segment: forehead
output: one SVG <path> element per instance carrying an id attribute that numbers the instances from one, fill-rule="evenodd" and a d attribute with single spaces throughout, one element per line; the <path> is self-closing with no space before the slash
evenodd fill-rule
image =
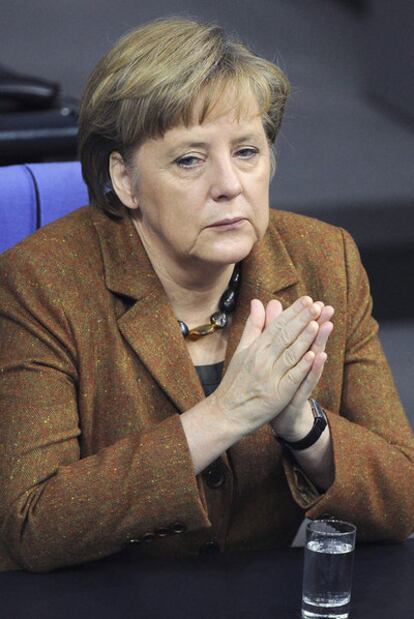
<path id="1" fill-rule="evenodd" d="M 188 144 L 208 142 L 216 139 L 234 141 L 247 137 L 265 140 L 265 135 L 259 108 L 256 99 L 250 96 L 236 106 L 218 102 L 202 122 L 198 121 L 200 117 L 198 106 L 204 105 L 202 101 L 196 104 L 193 111 L 191 122 L 187 124 L 181 123 L 167 130 L 163 136 L 149 142 L 157 142 L 159 146 L 163 145 L 168 149 L 172 148 L 177 149 Z"/>

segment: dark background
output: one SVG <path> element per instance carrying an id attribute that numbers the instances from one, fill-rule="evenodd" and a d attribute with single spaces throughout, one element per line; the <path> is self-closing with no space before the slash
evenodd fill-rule
<path id="1" fill-rule="evenodd" d="M 357 241 L 372 284 L 375 315 L 381 322 L 381 336 L 403 400 L 414 425 L 414 291 L 414 4 L 412 0 L 213 0 L 170 1 L 108 0 L 15 0 L 0 3 L 0 63 L 12 70 L 60 82 L 64 94 L 79 98 L 88 74 L 101 56 L 123 33 L 148 20 L 167 15 L 182 15 L 216 22 L 235 32 L 257 52 L 279 63 L 291 80 L 293 91 L 277 146 L 278 170 L 271 189 L 271 206 L 311 215 L 347 228 Z"/>

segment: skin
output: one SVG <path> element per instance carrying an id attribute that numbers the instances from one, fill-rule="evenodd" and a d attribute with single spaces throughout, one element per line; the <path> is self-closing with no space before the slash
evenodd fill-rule
<path id="1" fill-rule="evenodd" d="M 137 150 L 127 166 L 118 152 L 111 153 L 110 170 L 113 187 L 121 201 L 130 209 L 134 224 L 156 272 L 165 289 L 175 313 L 191 327 L 206 321 L 217 308 L 217 300 L 226 287 L 236 262 L 243 260 L 267 230 L 269 213 L 270 151 L 255 99 L 251 96 L 249 110 L 239 119 L 230 111 L 220 109 L 203 123 L 172 128 L 159 138 L 145 141 Z M 210 396 L 180 416 L 197 474 L 235 442 L 269 422 L 277 434 L 294 442 L 306 436 L 314 422 L 308 399 L 320 379 L 326 359 L 325 346 L 332 329 L 333 308 L 304 296 L 283 312 L 279 300 L 272 300 L 265 308 L 259 299 L 252 300 L 250 314 L 237 350 L 217 390 Z M 333 460 L 329 431 L 327 427 L 315 445 L 294 455 L 304 470 L 321 489 L 327 488 L 333 481 Z M 209 359 L 215 346 L 222 360 L 225 351 L 226 335 L 224 330 L 193 343 L 187 342 L 193 361 Z M 221 220 L 236 217 L 244 219 L 237 227 L 210 227 Z"/>
<path id="2" fill-rule="evenodd" d="M 250 114 L 239 122 L 231 112 L 203 124 L 189 127 L 179 126 L 167 131 L 163 138 L 148 140 L 136 151 L 131 167 L 127 170 L 118 154 L 113 153 L 111 159 L 111 173 L 122 202 L 131 209 L 138 232 L 150 256 L 160 259 L 153 262 L 162 265 L 160 272 L 180 285 L 200 287 L 200 281 L 214 281 L 221 272 L 231 273 L 234 264 L 247 256 L 256 242 L 263 237 L 268 225 L 269 213 L 270 151 L 256 104 L 252 101 Z M 224 218 L 243 217 L 245 223 L 236 230 L 223 231 L 209 226 Z"/>

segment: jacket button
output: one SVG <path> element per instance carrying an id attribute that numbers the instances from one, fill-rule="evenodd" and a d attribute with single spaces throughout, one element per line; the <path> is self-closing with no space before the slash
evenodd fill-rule
<path id="1" fill-rule="evenodd" d="M 165 527 L 161 527 L 155 530 L 155 535 L 158 537 L 165 537 L 169 535 L 170 535 L 171 532 L 169 528 Z"/>
<path id="2" fill-rule="evenodd" d="M 180 534 L 186 531 L 188 529 L 187 528 L 184 524 L 177 522 L 170 525 L 170 533 L 175 534 Z"/>
<path id="3" fill-rule="evenodd" d="M 224 484 L 225 480 L 225 472 L 223 464 L 220 460 L 216 460 L 206 469 L 204 471 L 202 475 L 205 482 L 209 488 L 215 489 L 220 487 Z"/>
<path id="4" fill-rule="evenodd" d="M 144 534 L 143 534 L 140 541 L 148 543 L 153 541 L 155 538 L 155 537 L 154 533 L 148 532 Z"/>
<path id="5" fill-rule="evenodd" d="M 206 542 L 199 548 L 199 554 L 202 555 L 209 555 L 216 554 L 220 553 L 220 548 L 218 544 L 214 541 L 210 540 Z"/>

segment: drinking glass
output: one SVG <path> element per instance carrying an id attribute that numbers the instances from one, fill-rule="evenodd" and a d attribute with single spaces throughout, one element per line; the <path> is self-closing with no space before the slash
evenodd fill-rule
<path id="1" fill-rule="evenodd" d="M 307 523 L 303 581 L 302 606 L 302 617 L 306 619 L 324 618 L 343 619 L 348 619 L 350 606 L 353 562 L 356 534 L 356 527 L 350 523 L 333 519 L 311 521 Z"/>

